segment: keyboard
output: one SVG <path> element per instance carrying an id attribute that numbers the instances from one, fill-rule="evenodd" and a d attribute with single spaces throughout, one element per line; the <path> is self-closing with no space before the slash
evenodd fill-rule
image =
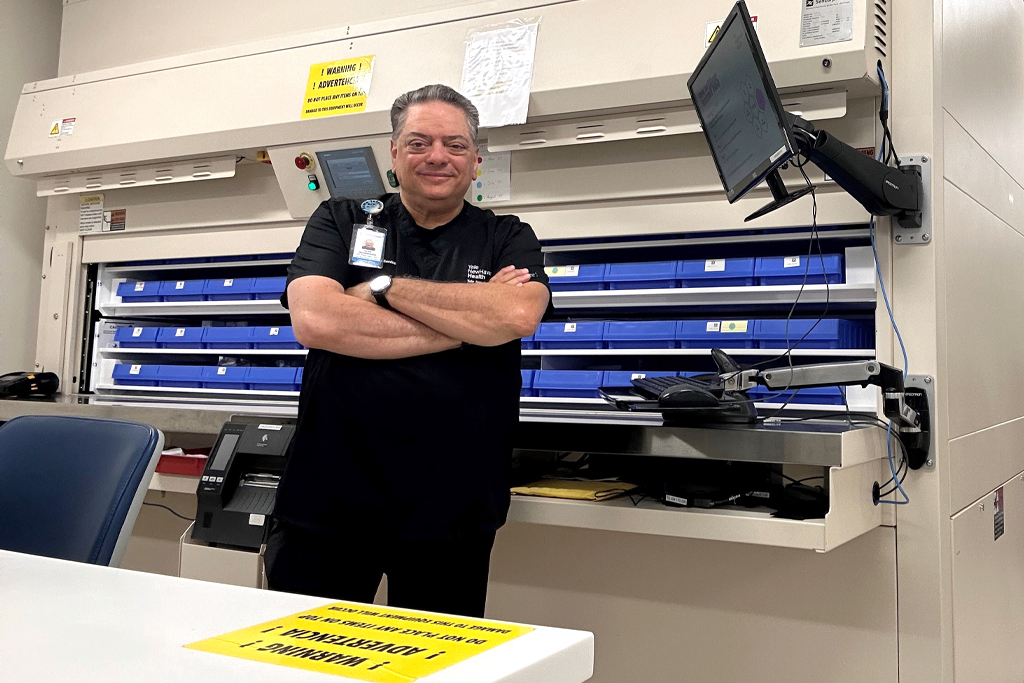
<path id="1" fill-rule="evenodd" d="M 705 391 L 710 391 L 711 387 L 707 382 L 680 376 L 659 376 L 655 377 L 633 378 L 631 382 L 636 392 L 645 398 L 656 400 L 668 388 L 680 385 L 687 385 Z"/>

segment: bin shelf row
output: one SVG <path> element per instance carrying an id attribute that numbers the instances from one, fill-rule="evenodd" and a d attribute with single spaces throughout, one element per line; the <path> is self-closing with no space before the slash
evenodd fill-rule
<path id="1" fill-rule="evenodd" d="M 691 377 L 701 373 L 689 372 L 672 372 L 668 371 L 648 372 L 582 370 L 521 370 L 522 382 L 521 397 L 600 399 L 599 387 L 629 387 L 632 379 L 640 377 Z M 757 387 L 747 392 L 749 398 L 759 402 L 784 403 L 788 400 L 796 404 L 844 405 L 846 395 L 840 387 L 824 387 L 783 392 L 770 390 L 764 387 Z"/>
<path id="2" fill-rule="evenodd" d="M 843 255 L 832 254 L 823 256 L 755 257 L 694 260 L 550 266 L 545 268 L 552 291 L 578 291 L 712 287 L 742 287 L 760 285 L 839 284 L 844 281 Z"/>
<path id="3" fill-rule="evenodd" d="M 248 267 L 272 265 L 287 265 L 292 262 L 293 254 L 283 254 L 261 254 L 241 256 L 216 256 L 196 258 L 172 258 L 149 261 L 128 261 L 107 266 L 104 271 L 114 274 L 128 272 L 133 272 L 188 269 L 195 270 L 210 268 L 237 267 Z"/>
<path id="4" fill-rule="evenodd" d="M 296 340 L 291 326 L 263 327 L 259 326 L 205 327 L 149 327 L 136 326 L 118 328 L 113 340 L 121 349 L 172 349 L 176 350 L 193 349 L 268 349 L 298 350 L 304 348 Z"/>
<path id="5" fill-rule="evenodd" d="M 120 363 L 113 367 L 112 378 L 115 386 L 124 386 L 193 389 L 250 390 L 263 391 L 298 391 L 302 380 L 302 368 L 288 367 L 207 366 L 177 365 L 145 365 Z"/>
<path id="6" fill-rule="evenodd" d="M 640 349 L 525 349 L 521 352 L 524 357 L 597 357 L 610 356 L 614 357 L 629 356 L 645 357 L 650 356 L 709 356 L 712 346 L 702 348 Z M 856 349 L 813 349 L 799 348 L 790 353 L 795 357 L 833 357 L 866 358 L 875 357 L 874 348 Z M 722 348 L 728 355 L 739 357 L 749 356 L 764 357 L 779 356 L 784 349 L 762 349 Z"/>
<path id="7" fill-rule="evenodd" d="M 212 301 L 278 300 L 285 290 L 286 277 L 235 278 L 225 278 L 178 280 L 126 281 L 118 284 L 116 293 L 124 303 L 185 302 Z"/>
<path id="8" fill-rule="evenodd" d="M 562 349 L 672 349 L 681 348 L 784 349 L 791 346 L 801 349 L 865 349 L 874 346 L 873 331 L 868 323 L 834 318 L 825 319 L 757 320 L 675 320 L 653 321 L 590 321 L 542 323 L 534 336 L 522 340 L 523 349 L 557 350 Z"/>

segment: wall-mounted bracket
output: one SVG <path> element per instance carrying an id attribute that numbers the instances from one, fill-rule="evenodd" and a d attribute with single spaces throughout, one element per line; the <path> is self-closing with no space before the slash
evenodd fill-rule
<path id="1" fill-rule="evenodd" d="M 917 221 L 892 221 L 892 234 L 894 243 L 901 245 L 928 245 L 934 237 L 932 226 L 932 213 L 931 161 L 930 157 L 923 155 L 916 155 L 902 158 L 900 168 L 903 172 L 909 172 L 919 175 L 921 206 L 919 226 L 913 224 Z"/>
<path id="2" fill-rule="evenodd" d="M 905 378 L 904 403 L 917 413 L 920 423 L 920 431 L 914 432 L 901 431 L 900 436 L 908 451 L 908 464 L 911 469 L 934 468 L 934 432 L 931 411 L 935 404 L 934 397 L 934 378 L 929 375 L 909 375 Z"/>

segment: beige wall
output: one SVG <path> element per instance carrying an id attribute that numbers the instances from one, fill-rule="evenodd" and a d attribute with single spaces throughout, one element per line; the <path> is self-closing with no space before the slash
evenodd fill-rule
<path id="1" fill-rule="evenodd" d="M 40 273 L 42 269 L 43 241 L 45 226 L 46 200 L 35 197 L 35 182 L 14 178 L 4 170 L 0 175 L 0 373 L 33 368 L 38 313 Z M 4 0 L 0 5 L 0 149 L 5 149 L 16 106 L 24 83 L 56 76 L 61 18 L 61 0 Z"/>

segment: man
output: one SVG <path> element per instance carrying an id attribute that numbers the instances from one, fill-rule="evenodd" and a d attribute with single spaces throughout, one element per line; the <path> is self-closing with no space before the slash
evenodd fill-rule
<path id="1" fill-rule="evenodd" d="M 297 339 L 310 349 L 305 367 L 296 435 L 277 498 L 275 521 L 267 546 L 268 579 L 272 589 L 371 603 L 383 574 L 387 574 L 390 605 L 471 616 L 483 616 L 490 554 L 496 530 L 504 523 L 510 499 L 506 477 L 512 431 L 518 419 L 520 338 L 533 334 L 551 302 L 538 242 L 531 228 L 513 216 L 498 216 L 467 204 L 463 198 L 476 175 L 478 114 L 472 103 L 449 87 L 433 84 L 398 97 L 392 108 L 392 165 L 401 193 L 381 196 L 382 207 L 339 198 L 322 203 L 310 219 L 290 269 L 285 298 Z"/>

